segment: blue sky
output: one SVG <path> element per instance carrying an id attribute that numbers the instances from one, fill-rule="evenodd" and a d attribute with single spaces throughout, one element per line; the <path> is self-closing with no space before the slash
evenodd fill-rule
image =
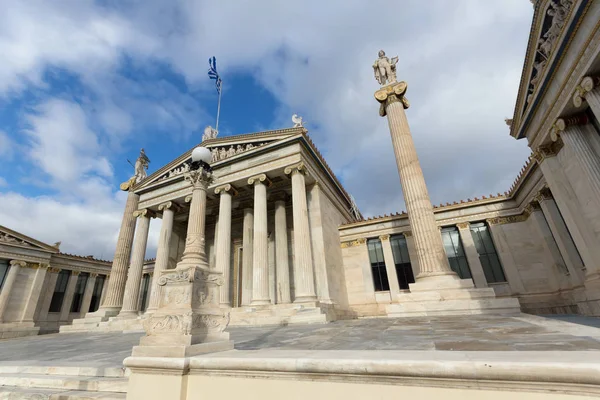
<path id="1" fill-rule="evenodd" d="M 311 136 L 366 216 L 401 211 L 404 206 L 385 120 L 380 118 L 373 94 L 377 87 L 371 66 L 380 48 L 400 57 L 399 78 L 408 81 L 409 119 L 433 203 L 439 203 L 507 190 L 529 153 L 526 143 L 510 138 L 503 118 L 512 116 L 533 10 L 528 0 L 485 1 L 383 1 L 282 2 L 265 0 L 228 2 L 146 0 L 106 1 L 78 0 L 0 0 L 3 12 L 0 18 L 0 142 L 0 223 L 51 244 L 62 240 L 63 251 L 112 258 L 125 198 L 117 186 L 130 176 L 132 169 L 126 160 L 134 160 L 142 146 L 151 160 L 150 173 L 199 142 L 205 125 L 214 125 L 217 94 L 206 74 L 209 56 L 216 56 L 224 83 L 220 125 L 220 136 L 289 127 L 293 112 L 304 117 Z M 153 221 L 148 256 L 153 256 L 159 221 Z"/>

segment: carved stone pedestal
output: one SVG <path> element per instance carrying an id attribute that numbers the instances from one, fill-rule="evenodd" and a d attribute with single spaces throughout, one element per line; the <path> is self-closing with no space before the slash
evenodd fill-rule
<path id="1" fill-rule="evenodd" d="M 229 333 L 223 332 L 229 323 L 229 312 L 219 307 L 219 286 L 223 285 L 223 278 L 222 273 L 197 266 L 190 266 L 173 270 L 162 271 L 158 283 L 162 288 L 161 307 L 144 321 L 145 336 L 141 338 L 140 345 L 133 348 L 132 356 L 167 357 L 188 357 L 204 353 L 221 351 L 233 349 L 233 341 L 229 340 Z"/>

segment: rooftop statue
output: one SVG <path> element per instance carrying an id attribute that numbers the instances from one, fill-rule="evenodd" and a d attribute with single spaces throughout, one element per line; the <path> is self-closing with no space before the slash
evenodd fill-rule
<path id="1" fill-rule="evenodd" d="M 398 56 L 390 58 L 388 58 L 383 50 L 379 50 L 379 58 L 375 60 L 373 66 L 375 78 L 381 86 L 397 82 L 396 73 L 396 65 L 398 61 Z"/>
<path id="2" fill-rule="evenodd" d="M 140 154 L 134 165 L 134 172 L 135 182 L 138 183 L 147 177 L 146 171 L 150 162 L 149 158 L 147 157 L 143 148 L 140 150 Z"/>
<path id="3" fill-rule="evenodd" d="M 305 126 L 304 125 L 303 118 L 298 116 L 297 114 L 293 114 L 292 119 L 293 124 L 294 122 L 294 128 L 301 127 Z"/>
<path id="4" fill-rule="evenodd" d="M 202 141 L 204 141 L 210 139 L 216 139 L 218 134 L 218 131 L 210 126 L 207 126 L 204 131 L 204 133 L 202 137 Z"/>

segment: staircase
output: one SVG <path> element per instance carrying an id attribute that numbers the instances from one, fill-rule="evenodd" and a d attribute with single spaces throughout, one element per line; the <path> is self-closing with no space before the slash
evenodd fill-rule
<path id="1" fill-rule="evenodd" d="M 334 315 L 329 309 L 314 302 L 315 303 L 291 304 L 281 304 L 261 306 L 245 306 L 230 309 L 230 319 L 229 326 L 256 326 L 279 325 L 326 323 L 335 319 Z"/>
<path id="2" fill-rule="evenodd" d="M 0 400 L 16 400 L 20 399 L 35 400 L 90 400 L 94 399 L 111 400 L 125 400 L 128 383 L 127 373 L 124 368 L 63 367 L 43 366 L 0 366 Z"/>

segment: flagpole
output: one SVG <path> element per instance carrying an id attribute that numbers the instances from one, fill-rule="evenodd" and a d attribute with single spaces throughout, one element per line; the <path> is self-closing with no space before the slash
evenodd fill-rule
<path id="1" fill-rule="evenodd" d="M 221 97 L 222 87 L 220 91 L 219 89 L 218 104 L 218 108 L 217 112 L 216 125 L 215 129 L 218 133 L 219 118 L 220 112 L 220 107 Z"/>

